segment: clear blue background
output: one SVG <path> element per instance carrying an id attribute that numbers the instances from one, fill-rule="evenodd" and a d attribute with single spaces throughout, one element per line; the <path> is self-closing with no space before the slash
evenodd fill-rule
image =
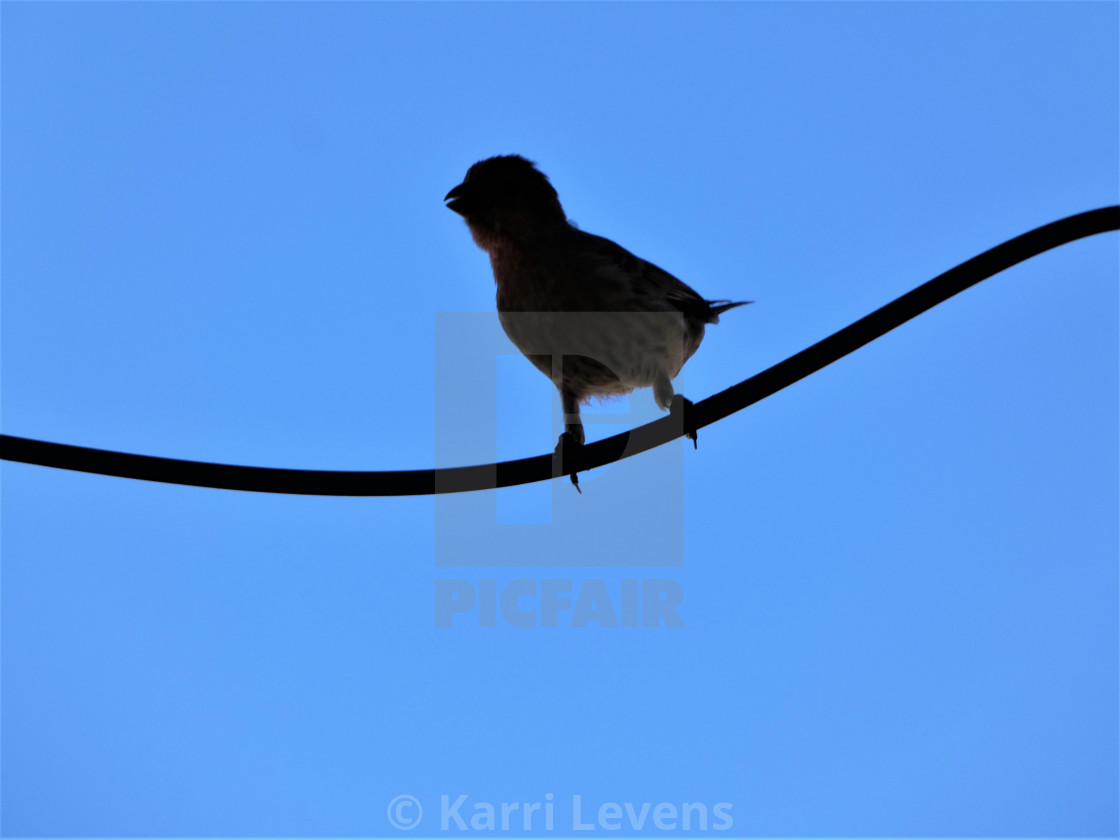
<path id="1" fill-rule="evenodd" d="M 569 833 L 567 802 L 732 802 L 733 835 L 1114 835 L 1118 834 L 1117 237 L 1112 233 L 1061 248 L 1002 274 L 765 402 L 702 431 L 698 452 L 680 443 L 586 477 L 581 498 L 564 481 L 481 496 L 491 529 L 533 526 L 541 549 L 564 542 L 567 566 L 513 565 L 498 541 L 463 542 L 458 558 L 436 549 L 473 501 L 280 497 L 151 484 L 3 463 L 1 831 L 7 835 L 439 835 L 438 797 L 557 802 L 555 834 Z M 490 267 L 441 199 L 476 159 L 516 151 L 539 161 L 575 221 L 671 271 L 709 297 L 757 300 L 714 327 L 680 382 L 698 400 L 780 360 L 965 259 L 1042 223 L 1118 201 L 1118 8 L 1115 3 L 721 4 L 3 3 L 2 14 L 3 432 L 101 448 L 227 463 L 329 469 L 417 468 L 541 454 L 555 441 L 551 385 L 520 358 L 496 357 L 493 384 L 442 380 L 437 313 L 493 312 Z M 437 629 L 433 609 L 436 580 L 668 578 L 681 586 L 683 628 L 479 628 L 476 615 Z M 394 830 L 385 809 L 397 794 L 416 795 L 426 810 L 418 832 Z M 649 391 L 595 410 L 629 416 L 655 413 Z M 668 549 L 633 555 L 655 512 Z"/>

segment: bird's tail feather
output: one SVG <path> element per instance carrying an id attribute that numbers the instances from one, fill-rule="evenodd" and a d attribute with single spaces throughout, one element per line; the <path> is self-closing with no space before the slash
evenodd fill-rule
<path id="1" fill-rule="evenodd" d="M 708 301 L 713 317 L 717 319 L 719 315 L 726 311 L 736 307 L 753 303 L 755 301 L 747 301 L 733 302 L 725 300 L 717 300 L 713 301 Z"/>

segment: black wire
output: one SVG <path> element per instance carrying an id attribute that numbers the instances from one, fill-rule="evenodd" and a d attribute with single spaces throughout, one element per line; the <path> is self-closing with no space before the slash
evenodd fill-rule
<path id="1" fill-rule="evenodd" d="M 111 476 L 211 488 L 274 493 L 338 496 L 399 496 L 472 491 L 530 483 L 554 477 L 551 454 L 493 464 L 441 469 L 366 472 L 279 469 L 207 463 L 115 452 L 0 434 L 0 459 Z M 1035 229 L 987 251 L 950 270 L 795 355 L 694 405 L 692 420 L 699 429 L 759 401 L 839 359 L 973 285 L 1012 266 L 1065 243 L 1120 228 L 1120 206 L 1111 206 L 1071 216 Z M 582 469 L 594 468 L 643 452 L 682 436 L 681 418 L 670 415 L 627 432 L 585 446 Z"/>

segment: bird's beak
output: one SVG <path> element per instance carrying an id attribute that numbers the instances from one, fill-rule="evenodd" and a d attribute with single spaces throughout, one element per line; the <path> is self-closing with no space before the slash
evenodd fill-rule
<path id="1" fill-rule="evenodd" d="M 461 215 L 465 215 L 464 198 L 467 191 L 467 187 L 466 183 L 461 183 L 448 192 L 444 199 L 448 208 Z"/>

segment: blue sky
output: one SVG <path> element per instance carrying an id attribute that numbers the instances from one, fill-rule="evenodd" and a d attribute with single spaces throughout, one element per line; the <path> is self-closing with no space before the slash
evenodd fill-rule
<path id="1" fill-rule="evenodd" d="M 1114 836 L 1118 834 L 1118 239 L 1111 233 L 1063 247 L 999 275 L 808 379 L 701 432 L 697 452 L 679 442 L 584 477 L 581 497 L 565 481 L 453 498 L 357 499 L 270 496 L 152 484 L 3 463 L 0 831 L 6 836 L 429 836 L 518 833 L 440 827 L 441 796 L 468 796 L 459 813 L 508 801 L 554 805 L 553 829 L 534 822 L 532 835 L 681 833 L 682 819 L 653 824 L 653 808 L 705 807 L 709 834 L 728 836 Z M 483 4 L 293 3 L 6 3 L 2 5 L 2 430 L 8 434 L 124 451 L 237 464 L 328 469 L 402 469 L 477 463 L 550 451 L 559 428 L 550 384 L 496 334 L 488 261 L 441 199 L 476 159 L 515 151 L 540 162 L 573 220 L 669 270 L 709 297 L 756 300 L 715 326 L 676 384 L 698 400 L 773 364 L 969 257 L 1045 222 L 1119 201 L 1118 8 L 1114 3 Z M 649 391 L 590 409 L 592 439 L 657 414 Z M 396 827 L 419 812 L 389 804 L 405 794 L 424 809 L 417 827 Z M 648 819 L 630 828 L 623 803 Z"/>

